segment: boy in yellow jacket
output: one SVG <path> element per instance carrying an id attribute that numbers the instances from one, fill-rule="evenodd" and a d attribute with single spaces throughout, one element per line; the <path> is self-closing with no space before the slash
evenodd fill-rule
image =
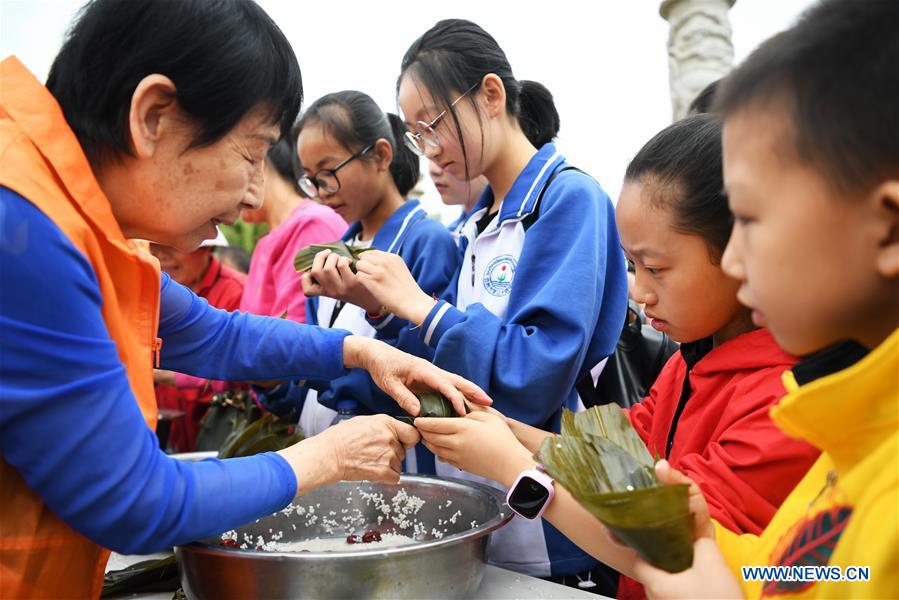
<path id="1" fill-rule="evenodd" d="M 724 180 L 736 223 L 722 263 L 725 271 L 742 282 L 739 299 L 754 309 L 753 318 L 758 326 L 767 326 L 784 349 L 804 358 L 784 379 L 789 393 L 771 413 L 782 430 L 821 449 L 821 457 L 787 499 L 761 536 L 738 536 L 713 523 L 696 485 L 691 502 L 698 521 L 693 568 L 672 576 L 639 561 L 634 571 L 651 596 L 680 597 L 899 598 L 899 537 L 897 533 L 899 452 L 897 445 L 899 406 L 899 71 L 899 4 L 893 0 L 825 0 L 810 10 L 794 27 L 765 42 L 728 78 L 717 94 L 716 103 L 724 118 Z M 670 483 L 687 479 L 661 463 L 659 476 Z"/>

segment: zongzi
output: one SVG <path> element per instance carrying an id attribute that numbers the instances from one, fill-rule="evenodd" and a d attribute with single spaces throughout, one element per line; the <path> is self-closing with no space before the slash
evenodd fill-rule
<path id="1" fill-rule="evenodd" d="M 545 439 L 536 456 L 548 473 L 558 481 L 589 511 L 648 562 L 670 572 L 678 572 L 691 566 L 693 557 L 693 516 L 688 509 L 688 485 L 661 486 L 655 475 L 653 458 L 618 405 L 609 403 L 577 414 L 565 410 L 562 417 L 562 434 Z"/>
<path id="2" fill-rule="evenodd" d="M 420 410 L 417 416 L 429 418 L 433 417 L 440 418 L 457 417 L 458 415 L 455 408 L 449 400 L 441 394 L 434 392 L 428 392 L 424 393 L 415 393 L 420 403 Z M 411 425 L 416 417 L 408 413 L 394 417 Z M 469 412 L 466 406 L 466 412 Z"/>
<path id="3" fill-rule="evenodd" d="M 311 269 L 315 255 L 324 250 L 329 250 L 333 253 L 350 259 L 350 268 L 355 273 L 356 271 L 355 264 L 361 254 L 371 248 L 362 248 L 348 244 L 341 240 L 333 242 L 320 244 L 313 244 L 298 251 L 294 261 L 295 268 L 297 272 L 307 272 Z"/>

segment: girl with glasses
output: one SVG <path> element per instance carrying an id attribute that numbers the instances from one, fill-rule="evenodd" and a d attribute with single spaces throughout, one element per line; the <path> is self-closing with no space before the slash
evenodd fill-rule
<path id="1" fill-rule="evenodd" d="M 354 246 L 380 249 L 393 254 L 406 265 L 420 288 L 429 294 L 441 294 L 459 265 L 456 246 L 451 234 L 435 220 L 429 219 L 417 200 L 405 200 L 419 178 L 419 158 L 402 143 L 405 127 L 396 115 L 385 114 L 368 95 L 357 91 L 343 91 L 324 96 L 311 105 L 298 123 L 298 151 L 304 174 L 299 184 L 351 223 L 341 239 Z M 323 252 L 317 256 L 311 272 L 302 278 L 304 291 L 309 298 L 307 312 L 309 324 L 350 330 L 355 333 L 396 343 L 401 340 L 407 351 L 431 359 L 432 353 L 402 318 L 380 317 L 381 305 L 356 279 L 348 264 L 337 264 L 337 256 Z M 363 372 L 354 372 L 327 385 L 310 384 L 300 423 L 306 435 L 314 435 L 331 425 L 337 407 L 366 413 L 393 411 L 389 398 L 373 388 L 371 378 Z"/>
<path id="2" fill-rule="evenodd" d="M 569 166 L 552 141 L 558 132 L 559 118 L 548 90 L 537 83 L 516 80 L 505 54 L 494 38 L 476 24 L 462 20 L 441 21 L 411 45 L 403 59 L 397 98 L 410 132 L 409 145 L 454 177 L 472 180 L 484 174 L 489 183 L 461 232 L 462 263 L 446 293 L 438 301 L 417 286 L 400 260 L 382 253 L 366 253 L 358 263 L 359 280 L 392 316 L 411 321 L 420 340 L 435 351 L 434 364 L 472 379 L 489 392 L 499 412 L 542 429 L 559 432 L 561 408 L 583 409 L 574 386 L 590 369 L 614 351 L 626 311 L 626 267 L 615 226 L 611 199 L 591 177 Z M 544 521 L 517 518 L 494 535 L 487 553 L 491 563 L 565 583 L 590 587 L 596 562 Z M 449 464 L 437 462 L 438 474 L 476 479 Z"/>

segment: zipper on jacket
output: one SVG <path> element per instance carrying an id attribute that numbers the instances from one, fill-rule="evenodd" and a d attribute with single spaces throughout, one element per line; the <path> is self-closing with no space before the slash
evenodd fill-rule
<path id="1" fill-rule="evenodd" d="M 471 265 L 472 266 L 471 273 L 471 283 L 473 289 L 475 285 L 475 275 L 476 271 L 475 262 L 475 256 L 473 252 L 472 254 Z"/>
<path id="2" fill-rule="evenodd" d="M 682 357 L 686 366 L 686 370 L 684 378 L 680 397 L 668 433 L 665 455 L 666 460 L 670 457 L 676 431 L 679 420 L 692 393 L 690 381 L 690 375 L 693 368 L 702 358 L 712 350 L 713 346 L 713 337 L 708 337 L 698 341 L 682 345 L 680 349 Z"/>
<path id="3" fill-rule="evenodd" d="M 151 347 L 154 365 L 155 369 L 160 367 L 160 353 L 162 345 L 162 339 L 158 337 L 155 337 Z"/>

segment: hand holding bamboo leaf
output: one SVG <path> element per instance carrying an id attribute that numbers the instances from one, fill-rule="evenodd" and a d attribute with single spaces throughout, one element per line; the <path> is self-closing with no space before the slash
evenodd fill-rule
<path id="1" fill-rule="evenodd" d="M 692 564 L 694 519 L 689 507 L 688 484 L 660 485 L 655 472 L 653 459 L 619 407 L 609 404 L 576 414 L 565 410 L 562 420 L 562 435 L 544 440 L 537 457 L 553 477 L 560 483 L 590 512 L 649 563 L 670 572 L 682 571 Z"/>
<path id="2" fill-rule="evenodd" d="M 380 304 L 358 280 L 355 273 L 355 266 L 359 256 L 367 250 L 353 247 L 341 242 L 334 243 L 314 245 L 300 251 L 295 260 L 295 266 L 299 272 L 302 272 L 301 279 L 304 292 L 308 297 L 325 296 L 363 308 L 368 314 L 380 313 Z"/>

